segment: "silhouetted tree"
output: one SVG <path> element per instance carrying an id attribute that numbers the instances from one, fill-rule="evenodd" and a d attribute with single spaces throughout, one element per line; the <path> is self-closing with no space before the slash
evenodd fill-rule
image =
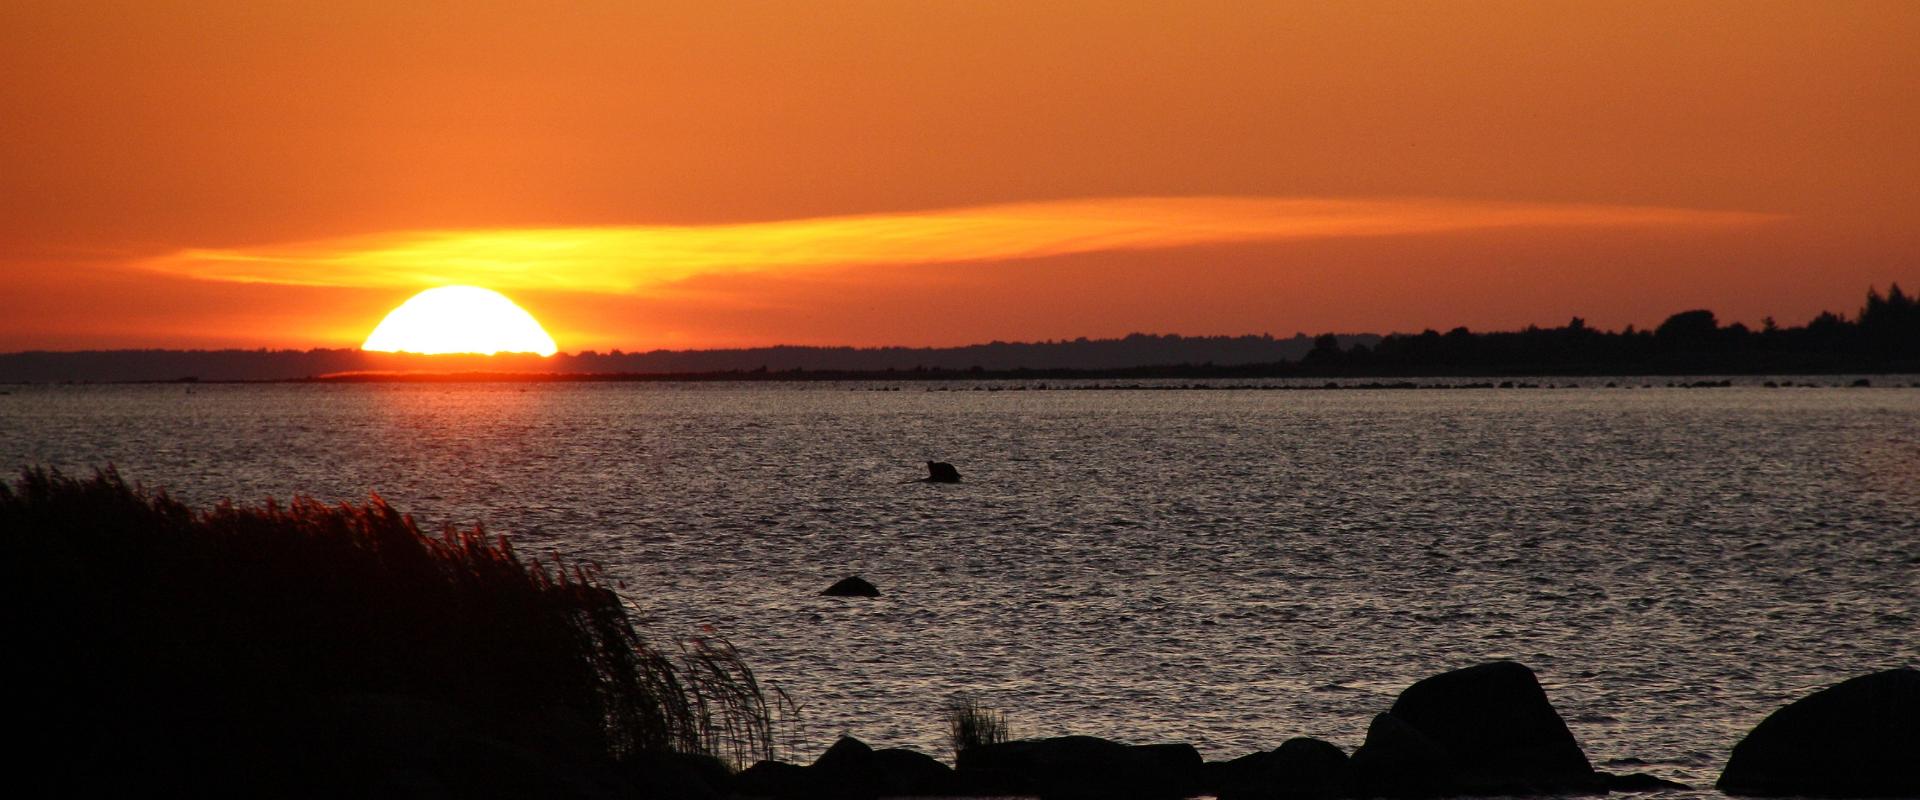
<path id="1" fill-rule="evenodd" d="M 1684 344 L 1711 340 L 1719 328 L 1714 312 L 1704 309 L 1696 309 L 1673 314 L 1658 327 L 1655 332 L 1656 338 L 1664 342 Z"/>
<path id="2" fill-rule="evenodd" d="M 1869 350 L 1881 356 L 1911 356 L 1920 354 L 1920 304 L 1905 294 L 1897 283 L 1891 285 L 1885 299 L 1870 288 L 1865 306 L 1861 310 L 1858 321 L 1859 332 Z"/>
<path id="3" fill-rule="evenodd" d="M 0 353 L 0 381 L 59 381 L 283 379 L 357 372 L 541 372 L 578 380 L 581 373 L 615 374 L 621 379 L 703 376 L 715 379 L 850 378 L 907 369 L 925 377 L 972 376 L 1026 370 L 1233 377 L 1352 374 L 1566 374 L 1728 372 L 1920 372 L 1920 300 L 1895 284 L 1883 293 L 1870 287 L 1856 322 L 1829 310 L 1800 327 L 1782 327 L 1768 316 L 1755 332 L 1736 322 L 1723 328 L 1709 309 L 1694 309 L 1672 315 L 1651 332 L 1628 325 L 1618 332 L 1599 330 L 1574 316 L 1562 327 L 1476 334 L 1465 327 L 1382 337 L 1362 335 L 1195 337 L 1135 333 L 1119 339 L 992 343 L 950 348 L 772 347 L 709 351 L 591 352 L 557 356 L 435 357 L 342 350 L 280 351 L 125 351 Z"/>
<path id="4" fill-rule="evenodd" d="M 1316 366 L 1327 366 L 1340 363 L 1343 357 L 1338 336 L 1332 333 L 1324 333 L 1314 338 L 1313 348 L 1304 357 L 1301 363 Z"/>

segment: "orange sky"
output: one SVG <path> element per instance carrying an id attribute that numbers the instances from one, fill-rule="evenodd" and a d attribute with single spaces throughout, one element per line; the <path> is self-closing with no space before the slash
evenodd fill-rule
<path id="1" fill-rule="evenodd" d="M 804 343 L 933 345 L 1149 332 L 1226 333 L 1554 325 L 1578 313 L 1597 326 L 1650 325 L 1676 309 L 1710 306 L 1724 319 L 1802 321 L 1823 309 L 1854 311 L 1868 286 L 1920 280 L 1920 2 L 1385 3 L 1147 2 L 592 3 L 145 2 L 8 2 L 0 11 L 0 348 L 351 346 L 411 293 L 445 281 L 498 287 L 542 319 L 565 350 Z"/>

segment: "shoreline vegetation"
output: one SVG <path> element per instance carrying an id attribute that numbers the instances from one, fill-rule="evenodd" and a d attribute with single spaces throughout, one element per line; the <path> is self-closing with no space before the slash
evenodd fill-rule
<path id="1" fill-rule="evenodd" d="M 659 647 L 638 637 L 617 593 L 592 568 L 520 559 L 507 539 L 453 526 L 431 536 L 376 496 L 364 504 L 327 505 L 311 499 L 197 510 L 103 469 L 85 479 L 31 466 L 0 488 L 0 582 L 11 601 L 3 632 L 21 681 L 10 722 L 28 738 L 10 746 L 20 768 L 9 782 L 35 796 L 191 794 L 290 797 L 830 798 L 1026 796 L 1062 800 L 1129 800 L 1581 795 L 1688 790 L 1651 774 L 1614 775 L 1595 769 L 1531 670 L 1513 661 L 1475 665 L 1419 680 L 1374 719 L 1357 749 L 1303 737 L 1228 761 L 1207 763 L 1189 743 L 1129 745 L 1089 736 L 1012 739 L 1005 715 L 962 694 L 946 707 L 954 765 L 906 748 L 878 749 L 844 736 L 808 766 L 778 761 L 777 731 L 798 709 L 777 687 L 763 687 L 732 646 L 708 636 Z M 1824 688 L 1771 714 L 1735 747 L 1716 788 L 1736 796 L 1920 796 L 1920 671 L 1898 667 Z"/>
<path id="2" fill-rule="evenodd" d="M 1185 379 L 1523 377 L 1766 375 L 1870 375 L 1920 373 L 1920 301 L 1894 284 L 1884 296 L 1871 288 L 1854 317 L 1826 311 L 1799 327 L 1780 327 L 1770 317 L 1755 329 L 1738 322 L 1723 326 L 1709 309 L 1676 312 L 1654 329 L 1599 330 L 1577 317 L 1560 327 L 1477 333 L 1461 327 L 1444 332 L 1263 336 L 1193 336 L 1134 334 L 1118 339 L 983 344 L 948 348 L 787 346 L 707 351 L 581 352 L 544 358 L 528 354 L 429 356 L 344 349 L 179 351 L 141 350 L 0 353 L 0 383 L 520 381 L 529 382 L 1113 380 Z"/>
<path id="3" fill-rule="evenodd" d="M 591 567 L 522 559 L 506 537 L 450 527 L 433 536 L 376 496 L 363 504 L 328 505 L 300 496 L 285 505 L 188 507 L 163 492 L 129 484 L 109 466 L 84 479 L 27 467 L 11 485 L 0 481 L 0 580 L 9 601 L 4 634 L 19 683 L 9 722 L 29 740 L 9 748 L 57 797 L 137 788 L 140 797 L 168 787 L 219 788 L 219 796 L 369 796 L 364 793 L 544 797 L 550 776 L 563 775 L 590 797 L 595 787 L 629 785 L 662 758 L 716 772 L 774 755 L 774 724 L 791 705 L 775 687 L 762 687 L 731 645 L 708 636 L 660 646 L 640 638 L 618 596 Z"/>

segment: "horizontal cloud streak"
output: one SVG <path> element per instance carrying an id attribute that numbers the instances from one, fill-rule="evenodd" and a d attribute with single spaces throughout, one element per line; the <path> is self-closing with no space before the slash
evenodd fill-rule
<path id="1" fill-rule="evenodd" d="M 1095 252 L 1270 241 L 1408 235 L 1520 228 L 1717 228 L 1752 225 L 1780 219 L 1768 214 L 1631 206 L 1502 203 L 1417 199 L 1368 200 L 1293 198 L 1182 197 L 1088 199 L 748 223 L 680 226 L 599 226 L 398 232 L 275 246 L 187 250 L 147 262 L 149 269 L 206 280 L 294 285 L 415 288 L 449 284 L 473 284 L 501 290 L 538 289 L 610 293 L 635 292 L 703 275 L 877 265 L 999 261 Z"/>

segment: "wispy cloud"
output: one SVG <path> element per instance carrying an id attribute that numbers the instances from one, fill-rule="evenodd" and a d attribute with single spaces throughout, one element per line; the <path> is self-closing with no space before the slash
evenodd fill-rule
<path id="1" fill-rule="evenodd" d="M 149 269 L 206 280 L 294 285 L 417 288 L 448 284 L 474 284 L 502 290 L 537 289 L 614 293 L 641 291 L 704 275 L 878 265 L 999 261 L 1094 252 L 1269 241 L 1428 234 L 1511 228 L 1719 228 L 1754 225 L 1781 219 L 1768 214 L 1655 207 L 1401 199 L 1384 200 L 1216 197 L 1132 197 L 1056 201 L 733 224 L 677 226 L 654 225 L 407 231 L 260 247 L 186 250 L 147 262 Z"/>

